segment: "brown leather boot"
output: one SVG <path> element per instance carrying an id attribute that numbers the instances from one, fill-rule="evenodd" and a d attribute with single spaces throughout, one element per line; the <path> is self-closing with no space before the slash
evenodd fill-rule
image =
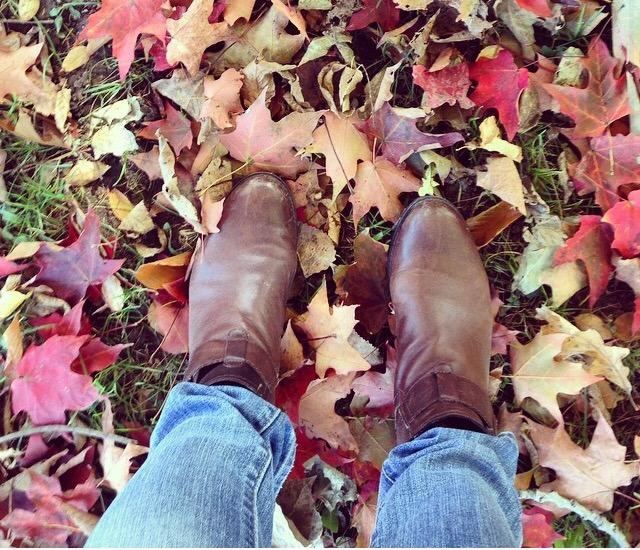
<path id="1" fill-rule="evenodd" d="M 244 386 L 273 403 L 279 373 L 281 336 L 284 328 L 286 303 L 297 265 L 297 227 L 294 204 L 287 186 L 277 175 L 258 173 L 248 177 L 234 188 L 225 201 L 219 233 L 208 236 L 194 261 L 190 282 L 189 339 L 190 357 L 185 379 L 208 385 L 227 383 Z"/>
<path id="2" fill-rule="evenodd" d="M 396 226 L 389 254 L 388 269 L 390 292 L 396 318 L 396 345 L 398 364 L 395 380 L 396 429 L 398 442 L 408 441 L 430 427 L 441 426 L 464 428 L 489 433 L 494 432 L 494 417 L 488 394 L 488 381 L 492 326 L 491 302 L 488 279 L 476 247 L 462 218 L 451 204 L 444 199 L 425 197 L 414 202 L 406 211 Z"/>

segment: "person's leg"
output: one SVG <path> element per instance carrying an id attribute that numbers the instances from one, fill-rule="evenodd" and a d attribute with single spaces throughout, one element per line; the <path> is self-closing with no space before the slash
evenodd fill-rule
<path id="1" fill-rule="evenodd" d="M 230 386 L 207 386 L 183 382 L 172 390 L 153 436 L 149 458 L 107 510 L 88 540 L 87 547 L 270 547 L 275 499 L 292 466 L 295 452 L 295 436 L 289 420 L 283 412 L 245 388 Z"/>
<path id="2" fill-rule="evenodd" d="M 463 219 L 448 201 L 432 197 L 418 200 L 407 209 L 396 227 L 389 252 L 388 267 L 389 288 L 395 314 L 395 345 L 398 359 L 394 380 L 396 435 L 399 446 L 392 451 L 383 469 L 380 502 L 374 544 L 382 546 L 518 546 L 520 541 L 520 506 L 513 486 L 517 457 L 516 447 L 511 435 L 495 435 L 495 419 L 489 397 L 488 387 L 492 328 L 493 324 L 489 283 L 480 256 Z"/>
<path id="3" fill-rule="evenodd" d="M 258 172 L 237 185 L 226 198 L 219 233 L 207 237 L 193 259 L 189 288 L 189 364 L 184 377 L 189 383 L 178 386 L 172 392 L 153 436 L 151 451 L 147 461 L 105 515 L 88 543 L 94 546 L 270 546 L 275 498 L 292 464 L 295 443 L 293 431 L 287 418 L 272 404 L 280 367 L 280 340 L 284 329 L 286 300 L 297 268 L 297 224 L 294 204 L 286 183 L 276 176 Z"/>
<path id="4" fill-rule="evenodd" d="M 411 441 L 401 444 L 391 452 L 383 467 L 380 485 L 376 526 L 372 543 L 373 547 L 520 547 L 522 541 L 519 498 L 513 484 L 518 454 L 517 446 L 511 434 L 491 435 L 450 428 L 433 428 Z"/>

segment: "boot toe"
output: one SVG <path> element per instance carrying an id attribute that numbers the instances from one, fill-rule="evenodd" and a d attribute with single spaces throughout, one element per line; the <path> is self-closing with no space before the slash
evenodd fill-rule
<path id="1" fill-rule="evenodd" d="M 235 187 L 225 204 L 225 209 L 230 201 L 242 205 L 242 213 L 247 216 L 246 220 L 249 224 L 256 217 L 264 218 L 265 214 L 274 222 L 289 224 L 295 221 L 295 208 L 292 196 L 288 186 L 280 177 L 269 173 L 257 173 L 247 177 Z"/>

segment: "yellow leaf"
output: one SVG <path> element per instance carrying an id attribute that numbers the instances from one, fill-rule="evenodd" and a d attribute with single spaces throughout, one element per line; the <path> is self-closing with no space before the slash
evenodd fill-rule
<path id="1" fill-rule="evenodd" d="M 114 189 L 109 191 L 108 196 L 110 207 L 114 215 L 118 220 L 123 221 L 133 209 L 133 205 L 125 195 L 119 190 Z"/>
<path id="2" fill-rule="evenodd" d="M 13 290 L 2 290 L 0 293 L 0 321 L 2 321 L 8 317 L 26 300 L 31 296 L 31 292 L 26 294 Z"/>
<path id="3" fill-rule="evenodd" d="M 81 159 L 72 167 L 66 175 L 65 179 L 68 185 L 82 186 L 97 180 L 101 178 L 108 171 L 110 167 L 105 163 Z"/>
<path id="4" fill-rule="evenodd" d="M 40 0 L 19 0 L 18 7 L 18 18 L 22 21 L 27 21 L 35 17 L 40 8 Z"/>
<path id="5" fill-rule="evenodd" d="M 500 130 L 497 124 L 496 117 L 490 116 L 483 121 L 480 125 L 480 147 L 486 150 L 500 153 L 516 162 L 522 161 L 522 151 L 520 147 L 505 140 L 500 137 Z"/>
<path id="6" fill-rule="evenodd" d="M 506 202 L 512 205 L 522 214 L 526 215 L 526 208 L 524 198 L 524 191 L 519 174 L 514 162 L 510 159 L 506 157 L 499 157 L 497 158 L 489 158 L 487 162 L 487 172 L 478 172 L 477 179 L 477 185 L 493 193 Z"/>

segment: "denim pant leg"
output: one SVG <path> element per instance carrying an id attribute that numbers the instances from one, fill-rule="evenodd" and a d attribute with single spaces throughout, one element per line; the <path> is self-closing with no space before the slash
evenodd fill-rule
<path id="1" fill-rule="evenodd" d="M 492 436 L 464 430 L 445 428 L 433 428 L 411 441 L 400 445 L 391 452 L 384 465 L 381 478 L 376 525 L 372 545 L 376 547 L 520 547 L 522 539 L 521 518 L 521 506 L 514 485 L 518 454 L 514 436 L 508 433 Z"/>
<path id="2" fill-rule="evenodd" d="M 295 452 L 295 435 L 290 422 L 284 413 L 246 389 L 232 386 L 206 386 L 190 383 L 180 383 L 172 390 L 153 435 L 148 459 L 104 514 L 86 544 L 91 547 L 270 547 L 276 496 L 292 466 Z"/>

